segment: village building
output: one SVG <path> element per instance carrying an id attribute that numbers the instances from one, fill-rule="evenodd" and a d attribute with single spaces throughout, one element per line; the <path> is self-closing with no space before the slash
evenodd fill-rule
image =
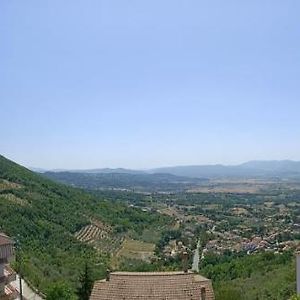
<path id="1" fill-rule="evenodd" d="M 17 298 L 18 294 L 18 293 L 10 284 L 11 282 L 16 280 L 16 275 L 14 271 L 9 267 L 9 263 L 11 259 L 12 259 L 14 255 L 13 244 L 12 240 L 10 239 L 5 235 L 1 233 L 0 234 L 0 300 L 12 300 Z"/>
<path id="2" fill-rule="evenodd" d="M 202 276 L 189 271 L 187 272 L 182 271 L 180 272 L 115 272 L 108 274 L 107 278 L 96 282 L 91 295 L 90 300 L 157 300 L 155 299 L 168 300 L 214 300 L 214 294 L 212 285 L 210 280 Z"/>

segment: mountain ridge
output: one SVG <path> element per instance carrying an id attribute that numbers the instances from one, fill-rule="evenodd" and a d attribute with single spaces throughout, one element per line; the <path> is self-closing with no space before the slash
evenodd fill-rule
<path id="1" fill-rule="evenodd" d="M 268 177 L 286 177 L 300 176 L 300 161 L 284 160 L 272 160 L 268 161 L 258 160 L 253 160 L 237 165 L 224 165 L 220 164 L 210 165 L 201 165 L 179 166 L 160 168 L 152 169 L 151 172 L 159 172 L 168 173 L 179 176 L 196 177 L 196 178 L 201 177 Z"/>
<path id="2" fill-rule="evenodd" d="M 106 168 L 84 169 L 55 169 L 49 170 L 38 168 L 30 168 L 34 171 L 41 173 L 51 172 L 52 173 L 59 173 L 63 172 L 68 173 L 75 173 L 106 174 L 168 174 L 178 176 L 196 177 L 195 178 L 210 176 L 228 176 L 232 175 L 241 176 L 249 174 L 250 176 L 257 175 L 271 175 L 276 176 L 276 172 L 283 172 L 300 173 L 300 161 L 290 160 L 251 160 L 240 164 L 232 165 L 221 164 L 179 165 L 154 168 L 144 169 L 143 170 L 123 168 Z M 252 174 L 248 171 L 257 171 Z M 267 174 L 268 171 L 271 174 Z"/>

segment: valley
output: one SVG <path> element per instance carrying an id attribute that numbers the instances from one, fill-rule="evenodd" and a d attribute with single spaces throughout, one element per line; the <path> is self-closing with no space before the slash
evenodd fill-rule
<path id="1" fill-rule="evenodd" d="M 183 270 L 183 253 L 187 251 L 189 268 L 211 279 L 213 283 L 217 300 L 237 299 L 280 299 L 293 295 L 295 290 L 295 272 L 294 253 L 298 246 L 300 238 L 300 186 L 295 178 L 290 180 L 274 178 L 256 179 L 244 178 L 214 178 L 192 182 L 181 177 L 177 180 L 175 174 L 172 179 L 182 183 L 185 188 L 174 189 L 169 185 L 167 189 L 161 189 L 164 183 L 157 184 L 157 178 L 148 177 L 147 189 L 141 189 L 139 184 L 125 174 L 129 189 L 117 188 L 119 183 L 114 176 L 115 188 L 91 187 L 81 183 L 79 175 L 76 185 L 68 186 L 51 180 L 24 168 L 0 156 L 0 230 L 10 235 L 18 244 L 17 250 L 22 259 L 21 267 L 14 265 L 26 280 L 44 294 L 55 284 L 63 281 L 75 295 L 81 273 L 87 261 L 91 268 L 94 280 L 104 278 L 107 269 L 125 271 L 158 271 Z M 244 286 L 249 286 L 250 290 L 246 298 L 241 297 Z M 260 280 L 267 280 L 268 284 L 261 288 Z M 151 185 L 157 188 L 147 190 Z"/>
<path id="2" fill-rule="evenodd" d="M 225 294 L 229 295 L 227 299 L 245 299 L 242 292 L 244 286 L 249 286 L 250 291 L 247 299 L 286 299 L 295 292 L 295 278 L 294 253 L 298 247 L 300 239 L 300 182 L 297 178 L 261 177 L 257 178 L 228 177 L 224 178 L 210 178 L 194 185 L 186 186 L 183 191 L 167 191 L 159 190 L 136 193 L 134 187 L 130 190 L 125 191 L 111 190 L 101 191 L 107 194 L 110 199 L 122 195 L 123 201 L 132 207 L 139 208 L 146 212 L 154 212 L 171 218 L 176 222 L 172 228 L 163 232 L 155 248 L 156 259 L 152 259 L 150 266 L 146 267 L 143 263 L 136 260 L 124 265 L 125 269 L 135 270 L 172 268 L 177 269 L 181 268 L 181 253 L 186 250 L 189 254 L 190 267 L 195 270 L 199 269 L 200 273 L 212 279 L 215 288 L 217 299 L 226 299 Z M 268 284 L 262 289 L 259 280 L 268 280 Z M 194 252 L 198 245 L 199 256 Z M 86 189 L 97 194 L 96 190 Z"/>

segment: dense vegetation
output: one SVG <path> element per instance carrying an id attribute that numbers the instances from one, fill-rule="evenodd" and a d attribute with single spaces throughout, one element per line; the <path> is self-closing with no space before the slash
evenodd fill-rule
<path id="1" fill-rule="evenodd" d="M 296 289 L 295 282 L 295 264 L 292 252 L 286 252 L 282 254 L 276 254 L 267 252 L 254 255 L 241 254 L 237 255 L 230 253 L 220 256 L 211 255 L 206 257 L 201 264 L 201 273 L 212 279 L 216 295 L 216 300 L 238 300 L 242 299 L 247 300 L 273 300 L 288 299 L 294 294 Z"/>
<path id="2" fill-rule="evenodd" d="M 71 290 L 75 291 L 80 275 L 88 259 L 96 279 L 104 276 L 109 260 L 109 255 L 96 250 L 92 247 L 78 241 L 74 238 L 74 233 L 84 226 L 90 223 L 92 219 L 107 224 L 117 231 L 126 234 L 142 234 L 143 230 L 156 230 L 168 223 L 171 219 L 155 213 L 144 212 L 140 209 L 128 206 L 116 200 L 112 203 L 103 197 L 91 195 L 79 190 L 55 183 L 32 172 L 0 156 L 0 229 L 17 240 L 22 258 L 22 274 L 36 287 L 42 291 L 48 291 L 53 283 L 60 285 L 63 280 L 70 284 Z"/>

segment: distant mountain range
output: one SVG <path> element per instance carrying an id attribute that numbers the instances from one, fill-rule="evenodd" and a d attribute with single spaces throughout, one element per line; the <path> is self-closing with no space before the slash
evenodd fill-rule
<path id="1" fill-rule="evenodd" d="M 52 172 L 55 173 L 67 172 L 72 173 L 81 173 L 100 174 L 110 174 L 114 173 L 121 174 L 147 174 L 147 172 L 140 170 L 136 170 L 121 168 L 107 168 L 87 169 L 53 169 L 49 170 L 41 168 L 29 167 L 29 169 L 35 172 L 40 173 Z"/>
<path id="2" fill-rule="evenodd" d="M 277 161 L 251 161 L 238 165 L 223 165 L 219 164 L 215 165 L 203 165 L 181 166 L 175 166 L 158 168 L 146 170 L 135 170 L 120 168 L 113 169 L 109 168 L 80 170 L 52 170 L 51 173 L 58 173 L 62 172 L 86 174 L 125 174 L 136 175 L 159 174 L 168 174 L 176 176 L 192 178 L 205 178 L 240 177 L 250 178 L 263 177 L 277 177 L 281 178 L 300 177 L 300 161 L 282 160 Z M 175 177 L 171 179 L 174 181 Z M 183 177 L 179 180 L 182 181 Z M 37 169 L 41 172 L 41 169 Z"/>
<path id="3" fill-rule="evenodd" d="M 251 161 L 238 165 L 233 166 L 217 165 L 210 165 L 188 166 L 180 166 L 160 168 L 151 170 L 152 173 L 167 173 L 179 176 L 194 177 L 198 178 L 201 177 L 211 178 L 226 177 L 244 177 L 248 178 L 261 177 L 278 177 L 282 178 L 289 177 L 300 177 L 300 162 L 287 160 L 283 160 L 281 161 Z"/>

